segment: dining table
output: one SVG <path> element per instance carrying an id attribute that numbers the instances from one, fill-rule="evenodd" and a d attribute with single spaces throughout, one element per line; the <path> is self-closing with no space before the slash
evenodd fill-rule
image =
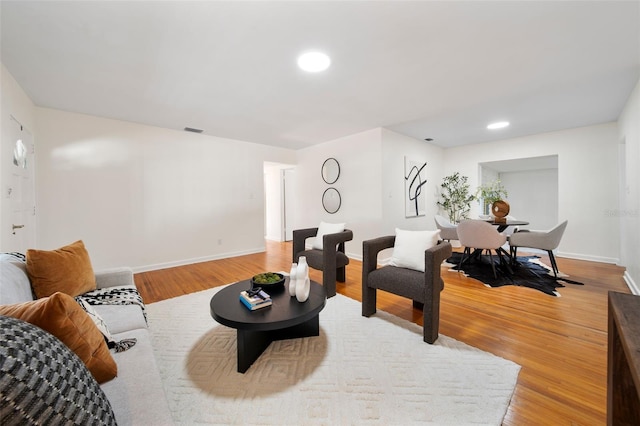
<path id="1" fill-rule="evenodd" d="M 521 220 L 510 219 L 504 220 L 500 220 L 493 217 L 489 219 L 480 219 L 491 224 L 492 225 L 497 226 L 497 231 L 500 233 L 507 229 L 510 226 L 520 226 L 529 225 L 529 222 Z"/>

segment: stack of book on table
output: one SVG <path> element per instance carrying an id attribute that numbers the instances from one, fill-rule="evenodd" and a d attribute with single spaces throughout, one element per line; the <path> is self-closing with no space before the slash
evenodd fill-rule
<path id="1" fill-rule="evenodd" d="M 240 300 L 247 308 L 251 310 L 255 310 L 266 307 L 272 305 L 272 300 L 268 294 L 262 290 L 256 291 L 250 291 L 252 292 L 244 291 L 240 292 Z"/>

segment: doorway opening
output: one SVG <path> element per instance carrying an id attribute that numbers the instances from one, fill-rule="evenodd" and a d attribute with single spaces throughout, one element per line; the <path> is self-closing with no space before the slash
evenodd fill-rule
<path id="1" fill-rule="evenodd" d="M 293 240 L 294 213 L 293 204 L 295 189 L 295 165 L 287 164 L 268 162 L 264 162 L 264 197 L 265 239 L 282 242 Z"/>
<path id="2" fill-rule="evenodd" d="M 510 211 L 509 215 L 530 222 L 529 229 L 551 229 L 559 223 L 558 155 L 552 155 L 479 163 L 479 182 L 484 185 L 499 179 L 507 191 L 507 200 L 510 206 Z"/>
<path id="3" fill-rule="evenodd" d="M 28 248 L 35 246 L 36 234 L 35 186 L 34 161 L 35 154 L 34 139 L 32 133 L 10 114 L 6 126 L 2 128 L 3 133 L 2 144 L 0 144 L 2 164 L 0 164 L 0 186 L 2 190 L 2 198 L 0 202 L 0 251 L 25 253 Z"/>

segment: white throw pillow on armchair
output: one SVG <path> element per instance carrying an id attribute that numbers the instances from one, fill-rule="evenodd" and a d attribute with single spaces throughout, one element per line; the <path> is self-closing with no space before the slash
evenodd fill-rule
<path id="1" fill-rule="evenodd" d="M 440 234 L 440 230 L 432 231 L 409 231 L 396 228 L 396 238 L 390 263 L 391 266 L 401 267 L 420 271 L 424 273 L 424 251 L 437 245 Z"/>
<path id="2" fill-rule="evenodd" d="M 312 247 L 314 249 L 323 250 L 323 236 L 328 234 L 332 234 L 344 231 L 345 227 L 345 223 L 338 223 L 336 224 L 321 222 L 318 228 L 316 236 L 313 242 Z"/>

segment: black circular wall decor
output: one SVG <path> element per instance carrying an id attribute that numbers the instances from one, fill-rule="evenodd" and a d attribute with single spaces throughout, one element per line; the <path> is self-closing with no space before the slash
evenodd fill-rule
<path id="1" fill-rule="evenodd" d="M 335 158 L 328 158 L 323 164 L 321 170 L 322 177 L 324 181 L 328 184 L 332 184 L 336 182 L 340 175 L 340 166 L 338 162 Z"/>
<path id="2" fill-rule="evenodd" d="M 341 205 L 341 197 L 339 192 L 335 188 L 331 187 L 324 191 L 322 198 L 322 203 L 324 208 L 327 213 L 332 214 L 336 213 L 339 209 Z"/>

